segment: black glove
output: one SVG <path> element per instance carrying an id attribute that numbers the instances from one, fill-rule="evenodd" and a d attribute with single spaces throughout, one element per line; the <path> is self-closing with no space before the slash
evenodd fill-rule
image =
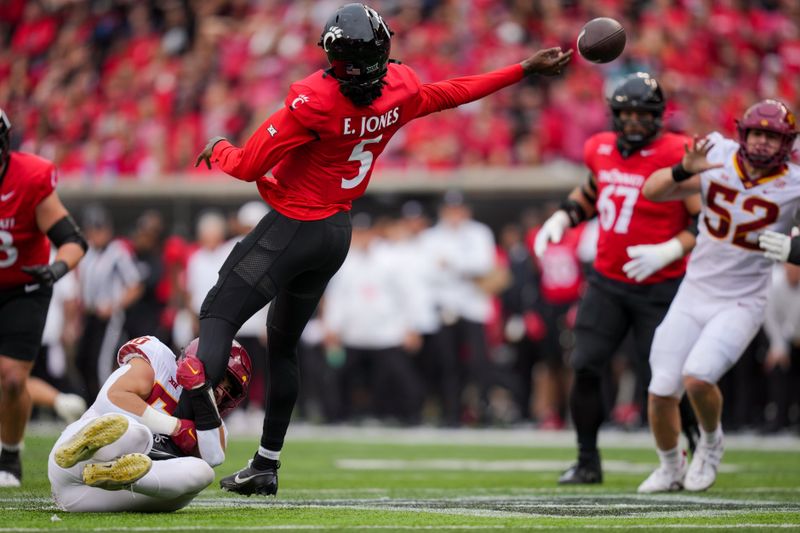
<path id="1" fill-rule="evenodd" d="M 69 268 L 64 261 L 60 260 L 46 266 L 45 264 L 22 267 L 21 270 L 33 277 L 35 281 L 46 287 L 50 287 L 68 272 Z"/>
<path id="2" fill-rule="evenodd" d="M 201 161 L 205 161 L 207 168 L 211 170 L 211 160 L 213 149 L 216 143 L 226 139 L 221 136 L 215 136 L 210 139 L 207 143 L 203 151 L 198 155 L 195 163 L 195 167 L 199 166 Z"/>

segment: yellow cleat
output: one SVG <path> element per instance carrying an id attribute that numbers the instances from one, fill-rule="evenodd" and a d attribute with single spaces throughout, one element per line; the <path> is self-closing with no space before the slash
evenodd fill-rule
<path id="1" fill-rule="evenodd" d="M 120 414 L 109 414 L 98 417 L 90 422 L 56 450 L 54 455 L 54 459 L 57 465 L 63 468 L 70 468 L 79 462 L 90 459 L 99 449 L 116 441 L 127 431 L 129 423 L 127 418 Z"/>
<path id="2" fill-rule="evenodd" d="M 83 480 L 86 485 L 107 490 L 117 490 L 126 488 L 140 479 L 149 472 L 152 466 L 152 461 L 147 455 L 139 453 L 132 453 L 121 456 L 113 461 L 101 463 L 91 463 L 86 465 L 83 470 Z"/>

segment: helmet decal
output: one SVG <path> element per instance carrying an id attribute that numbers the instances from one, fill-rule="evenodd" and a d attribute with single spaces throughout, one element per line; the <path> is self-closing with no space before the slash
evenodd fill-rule
<path id="1" fill-rule="evenodd" d="M 324 51 L 328 52 L 331 43 L 337 39 L 342 37 L 343 33 L 342 29 L 336 26 L 331 26 L 328 30 L 324 35 L 322 39 L 322 46 Z"/>

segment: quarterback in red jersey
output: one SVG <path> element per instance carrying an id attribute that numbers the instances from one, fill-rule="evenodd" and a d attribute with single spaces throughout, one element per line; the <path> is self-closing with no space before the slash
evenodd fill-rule
<path id="1" fill-rule="evenodd" d="M 77 226 L 64 207 L 55 191 L 57 171 L 52 163 L 36 155 L 10 151 L 10 121 L 4 111 L 0 108 L 0 391 L 0 443 L 0 486 L 20 487 L 22 474 L 19 453 L 31 407 L 31 399 L 26 389 L 27 380 L 40 346 L 53 284 L 78 263 L 87 248 L 86 242 Z M 58 249 L 54 262 L 49 264 L 51 241 Z"/>
<path id="2" fill-rule="evenodd" d="M 666 313 L 685 271 L 685 255 L 695 244 L 696 224 L 692 219 L 701 209 L 697 194 L 682 201 L 659 203 L 649 201 L 640 193 L 646 179 L 654 170 L 680 161 L 689 138 L 662 131 L 662 118 L 665 107 L 664 96 L 656 80 L 645 73 L 636 73 L 625 79 L 614 91 L 609 102 L 613 115 L 614 131 L 596 134 L 584 144 L 584 159 L 591 173 L 586 184 L 573 190 L 560 209 L 546 221 L 536 238 L 535 251 L 541 257 L 550 242 L 559 242 L 567 229 L 596 214 L 599 219 L 599 233 L 596 257 L 589 278 L 589 285 L 579 307 L 575 326 L 576 342 L 571 361 L 575 374 L 570 399 L 570 409 L 577 433 L 579 452 L 578 462 L 559 478 L 559 483 L 601 483 L 602 475 L 597 437 L 604 415 L 601 387 L 602 372 L 630 330 L 634 336 L 642 396 L 649 377 L 647 363 L 654 332 Z"/>
<path id="3" fill-rule="evenodd" d="M 476 100 L 533 74 L 558 75 L 570 60 L 573 52 L 554 48 L 541 50 L 522 62 L 489 73 L 430 84 L 421 83 L 413 69 L 389 60 L 392 33 L 378 13 L 364 4 L 343 5 L 326 22 L 319 42 L 331 65 L 292 85 L 284 107 L 268 118 L 240 149 L 220 137 L 211 139 L 196 162 L 217 163 L 222 170 L 239 179 L 256 182 L 260 193 L 273 209 L 235 248 L 222 267 L 217 284 L 208 294 L 201 308 L 199 356 L 209 380 L 199 391 L 216 383 L 223 375 L 227 347 L 242 322 L 274 299 L 268 317 L 269 398 L 259 450 L 246 468 L 220 481 L 222 488 L 243 494 L 276 494 L 278 486 L 277 477 L 278 460 L 298 392 L 297 343 L 326 286 L 347 255 L 351 234 L 350 203 L 365 192 L 375 161 L 397 130 L 413 119 Z"/>

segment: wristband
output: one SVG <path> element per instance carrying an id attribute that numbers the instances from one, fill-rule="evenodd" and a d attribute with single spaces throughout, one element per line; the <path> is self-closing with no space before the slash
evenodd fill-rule
<path id="1" fill-rule="evenodd" d="M 672 168 L 672 179 L 677 183 L 683 182 L 694 175 L 690 173 L 683 167 L 682 162 L 680 162 L 670 168 Z"/>
<path id="2" fill-rule="evenodd" d="M 141 422 L 156 434 L 172 435 L 178 426 L 178 419 L 174 417 L 158 411 L 151 406 L 147 405 L 145 411 L 140 417 Z"/>
<path id="3" fill-rule="evenodd" d="M 786 262 L 796 265 L 800 265 L 800 237 L 796 236 L 791 239 L 790 244 L 790 248 L 788 257 Z"/>
<path id="4" fill-rule="evenodd" d="M 582 205 L 577 201 L 568 197 L 560 206 L 561 210 L 565 211 L 569 218 L 571 227 L 575 227 L 587 218 L 586 212 Z"/>
<path id="5" fill-rule="evenodd" d="M 66 263 L 62 260 L 58 260 L 50 265 L 51 271 L 53 272 L 54 282 L 60 279 L 69 272 L 69 268 Z"/>

